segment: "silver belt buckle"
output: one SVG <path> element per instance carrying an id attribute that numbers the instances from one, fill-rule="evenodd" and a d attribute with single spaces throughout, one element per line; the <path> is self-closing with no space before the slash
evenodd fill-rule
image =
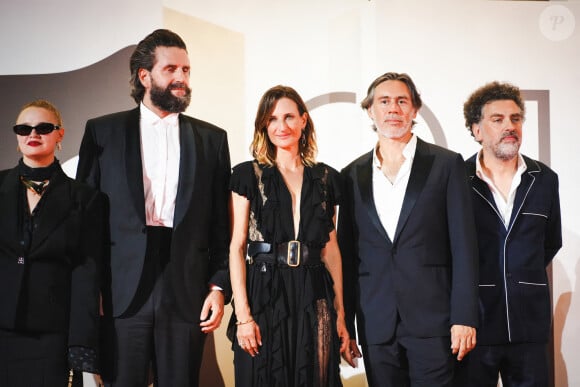
<path id="1" fill-rule="evenodd" d="M 293 240 L 288 242 L 287 259 L 287 265 L 291 267 L 296 267 L 300 265 L 301 254 L 300 241 L 297 240 Z"/>

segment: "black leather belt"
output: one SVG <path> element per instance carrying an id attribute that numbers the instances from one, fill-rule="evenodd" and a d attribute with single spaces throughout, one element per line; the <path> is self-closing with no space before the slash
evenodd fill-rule
<path id="1" fill-rule="evenodd" d="M 314 248 L 310 248 L 299 241 L 290 241 L 275 245 L 264 242 L 252 242 L 248 243 L 247 256 L 246 261 L 251 265 L 255 261 L 260 262 L 275 263 L 286 266 L 295 267 L 302 265 L 315 265 L 321 263 L 320 256 L 320 249 Z"/>

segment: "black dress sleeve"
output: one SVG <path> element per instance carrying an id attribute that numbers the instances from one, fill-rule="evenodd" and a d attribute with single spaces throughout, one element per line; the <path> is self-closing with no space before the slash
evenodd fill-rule
<path id="1" fill-rule="evenodd" d="M 230 181 L 229 189 L 234 192 L 247 198 L 251 202 L 256 194 L 257 184 L 255 175 L 253 162 L 247 161 L 237 165 L 233 169 Z"/>
<path id="2" fill-rule="evenodd" d="M 328 200 L 329 206 L 340 206 L 342 198 L 341 189 L 342 184 L 340 175 L 337 170 L 331 167 L 326 165 L 328 172 L 327 182 L 328 196 Z"/>

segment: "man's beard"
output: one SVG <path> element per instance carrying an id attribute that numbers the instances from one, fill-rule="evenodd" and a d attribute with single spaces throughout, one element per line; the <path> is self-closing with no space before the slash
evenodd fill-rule
<path id="1" fill-rule="evenodd" d="M 150 93 L 150 98 L 153 105 L 164 111 L 171 113 L 182 113 L 188 106 L 191 99 L 191 89 L 185 84 L 180 82 L 176 82 L 169 85 L 164 89 L 160 87 L 154 82 L 152 82 Z M 171 90 L 175 88 L 185 88 L 185 95 L 181 96 L 176 96 L 172 94 Z"/>
<path id="2" fill-rule="evenodd" d="M 520 146 L 520 139 L 515 132 L 510 131 L 503 134 L 501 139 L 500 142 L 495 145 L 493 149 L 495 155 L 498 159 L 506 161 L 513 159 L 518 154 Z M 516 142 L 502 143 L 503 138 L 509 136 L 515 136 L 518 140 Z"/>

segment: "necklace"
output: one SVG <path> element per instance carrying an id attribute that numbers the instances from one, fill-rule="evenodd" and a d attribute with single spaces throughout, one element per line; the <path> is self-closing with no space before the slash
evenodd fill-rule
<path id="1" fill-rule="evenodd" d="M 41 182 L 35 182 L 26 178 L 22 176 L 21 175 L 20 179 L 23 184 L 29 189 L 33 192 L 40 196 L 43 194 L 47 187 L 50 180 L 46 180 Z"/>

